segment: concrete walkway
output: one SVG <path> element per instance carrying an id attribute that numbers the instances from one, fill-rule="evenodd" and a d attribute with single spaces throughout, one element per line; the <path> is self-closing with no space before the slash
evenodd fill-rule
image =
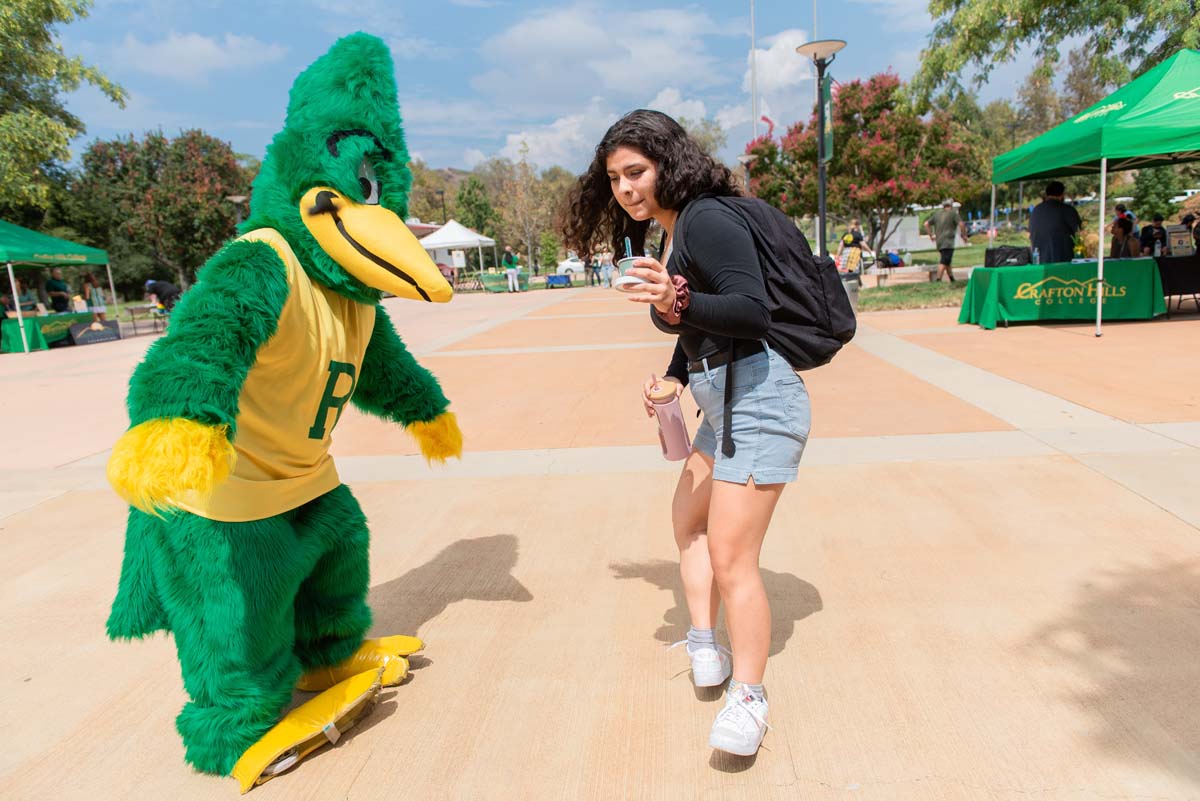
<path id="1" fill-rule="evenodd" d="M 774 727 L 756 759 L 715 756 L 705 740 L 720 697 L 692 689 L 682 653 L 664 649 L 686 632 L 687 615 L 677 578 L 667 507 L 677 468 L 659 456 L 653 424 L 639 411 L 638 386 L 667 362 L 672 344 L 623 298 L 597 289 L 460 297 L 446 308 L 389 300 L 389 310 L 411 349 L 441 378 L 468 438 L 463 461 L 431 470 L 404 431 L 348 410 L 336 433 L 339 468 L 368 513 L 374 533 L 371 598 L 379 633 L 419 633 L 430 643 L 410 682 L 394 690 L 343 742 L 253 793 L 256 799 L 668 800 L 719 799 L 1200 799 L 1200 375 L 1191 369 L 1200 340 L 1200 316 L 1109 326 L 1097 341 L 1087 325 L 1027 326 L 989 332 L 955 324 L 956 309 L 863 315 L 858 337 L 831 365 L 806 375 L 814 405 L 814 430 L 798 483 L 785 492 L 764 549 L 762 566 L 776 621 L 767 681 Z M 102 630 L 120 562 L 124 509 L 102 479 L 107 450 L 124 429 L 124 384 L 152 337 L 0 359 L 6 443 L 0 469 L 0 701 L 11 727 L 0 761 L 0 799 L 219 799 L 236 797 L 234 783 L 189 772 L 172 724 L 184 697 L 171 641 L 108 644 Z"/>

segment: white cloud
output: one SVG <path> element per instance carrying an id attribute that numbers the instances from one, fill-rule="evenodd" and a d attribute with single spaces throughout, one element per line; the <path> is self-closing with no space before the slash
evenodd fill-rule
<path id="1" fill-rule="evenodd" d="M 660 111 L 676 119 L 683 118 L 695 121 L 705 118 L 708 114 L 704 102 L 697 99 L 685 100 L 679 90 L 673 87 L 666 87 L 657 94 L 644 108 Z"/>
<path id="2" fill-rule="evenodd" d="M 179 34 L 172 32 L 159 42 L 143 42 L 131 34 L 127 35 L 121 45 L 114 48 L 108 57 L 112 63 L 160 77 L 188 83 L 205 83 L 213 73 L 224 71 L 241 71 L 263 64 L 279 61 L 286 55 L 288 49 L 284 45 L 264 43 L 253 37 L 228 33 L 221 39 L 194 34 Z"/>
<path id="3" fill-rule="evenodd" d="M 454 53 L 452 49 L 444 47 L 429 39 L 420 37 L 397 37 L 388 39 L 387 43 L 394 60 L 441 60 L 449 58 Z"/>
<path id="4" fill-rule="evenodd" d="M 789 29 L 763 39 L 767 49 L 756 48 L 757 87 L 760 97 L 789 93 L 816 77 L 811 60 L 796 53 L 796 48 L 810 40 L 807 32 L 801 29 Z M 751 87 L 751 75 L 748 63 L 741 88 L 748 93 Z"/>
<path id="5" fill-rule="evenodd" d="M 560 117 L 547 125 L 538 126 L 507 135 L 505 144 L 500 151 L 501 155 L 514 160 L 521 159 L 523 147 L 528 146 L 528 160 L 532 163 L 544 167 L 559 165 L 571 169 L 580 169 L 588 162 L 596 146 L 609 126 L 616 120 L 618 115 L 609 109 L 601 98 L 594 98 L 584 111 Z"/>
<path id="6" fill-rule="evenodd" d="M 501 103 L 519 103 L 527 113 L 552 114 L 577 101 L 582 86 L 624 105 L 641 102 L 648 87 L 671 86 L 686 90 L 716 86 L 736 81 L 736 76 L 723 71 L 717 59 L 709 53 L 704 40 L 707 36 L 726 35 L 729 31 L 702 12 L 687 9 L 624 11 L 586 5 L 540 12 L 523 19 L 485 42 L 480 51 L 489 68 L 472 80 L 473 88 Z"/>
<path id="7" fill-rule="evenodd" d="M 463 151 L 462 162 L 466 165 L 467 169 L 472 169 L 487 160 L 487 156 L 480 150 L 476 148 L 468 148 Z"/>

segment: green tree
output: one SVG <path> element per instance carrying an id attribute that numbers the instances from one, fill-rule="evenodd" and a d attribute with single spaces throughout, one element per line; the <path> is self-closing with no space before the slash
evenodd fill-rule
<path id="1" fill-rule="evenodd" d="M 551 230 L 546 230 L 541 233 L 539 258 L 542 265 L 545 266 L 547 272 L 549 272 L 550 266 L 557 264 L 561 248 L 561 244 L 559 239 Z"/>
<path id="2" fill-rule="evenodd" d="M 682 117 L 677 120 L 679 123 L 706 153 L 717 159 L 720 151 L 727 144 L 728 138 L 727 134 L 716 120 L 705 118 L 694 120 Z"/>
<path id="3" fill-rule="evenodd" d="M 977 71 L 977 81 L 983 83 L 996 65 L 1012 61 L 1030 47 L 1037 60 L 1053 65 L 1059 61 L 1061 48 L 1068 40 L 1083 40 L 1079 48 L 1084 53 L 1094 80 L 1102 84 L 1121 84 L 1128 79 L 1131 66 L 1135 75 L 1145 72 L 1181 48 L 1200 48 L 1200 20 L 1193 0 L 1124 0 L 1116 4 L 1107 0 L 1011 0 L 1000 5 L 992 0 L 930 0 L 928 8 L 935 24 L 912 87 L 916 96 L 924 103 L 942 86 L 956 84 L 969 68 Z"/>
<path id="4" fill-rule="evenodd" d="M 832 215 L 857 216 L 869 227 L 869 241 L 873 249 L 879 249 L 913 205 L 931 205 L 948 196 L 962 198 L 976 195 L 988 184 L 978 136 L 957 123 L 947 111 L 935 111 L 927 117 L 918 114 L 896 74 L 884 73 L 841 86 L 834 107 L 834 160 L 829 163 L 827 205 Z M 793 126 L 780 141 L 765 136 L 751 144 L 750 151 L 758 156 L 751 168 L 751 190 L 796 218 L 814 213 L 817 207 L 816 156 L 816 116 Z"/>
<path id="5" fill-rule="evenodd" d="M 482 181 L 474 175 L 470 175 L 459 187 L 454 201 L 457 212 L 456 219 L 464 225 L 486 236 L 494 238 L 497 234 L 497 215 L 488 198 L 487 191 Z M 471 269 L 480 269 L 487 266 L 494 266 L 494 255 L 490 253 L 485 254 L 483 265 L 478 264 L 478 253 L 468 253 L 468 258 Z"/>
<path id="6" fill-rule="evenodd" d="M 430 168 L 421 161 L 410 162 L 409 167 L 413 174 L 413 183 L 409 195 L 409 215 L 425 222 L 436 220 L 444 223 L 457 217 L 457 211 L 455 205 L 455 183 L 449 170 Z"/>
<path id="7" fill-rule="evenodd" d="M 54 33 L 55 26 L 86 17 L 91 4 L 90 0 L 6 0 L 0 7 L 0 175 L 0 195 L 6 208 L 25 206 L 44 209 L 50 202 L 53 163 L 69 159 L 69 141 L 86 131 L 82 121 L 67 111 L 61 96 L 77 89 L 85 82 L 95 86 L 112 101 L 123 107 L 126 97 L 125 91 L 79 57 L 67 57 Z"/>
<path id="8" fill-rule="evenodd" d="M 148 133 L 142 141 L 132 137 L 93 142 L 82 155 L 80 173 L 71 188 L 70 212 L 74 224 L 100 246 L 109 250 L 114 262 L 114 279 L 119 275 L 125 288 L 135 288 L 148 270 L 159 275 L 168 275 L 185 287 L 193 281 L 197 269 L 234 233 L 238 210 L 225 197 L 251 194 L 247 171 L 240 166 L 229 144 L 198 130 L 190 130 L 171 140 L 160 131 Z"/>
<path id="9" fill-rule="evenodd" d="M 1099 102 L 1117 87 L 1113 84 L 1098 80 L 1090 62 L 1090 57 L 1084 50 L 1076 49 L 1069 54 L 1066 74 L 1063 81 L 1062 98 L 1062 113 L 1064 118 L 1071 118 Z"/>
<path id="10" fill-rule="evenodd" d="M 1141 221 L 1149 221 L 1156 212 L 1167 218 L 1175 211 L 1175 205 L 1170 200 L 1179 193 L 1180 183 L 1174 167 L 1168 165 L 1160 167 L 1139 170 L 1135 179 L 1133 188 L 1134 208 Z"/>

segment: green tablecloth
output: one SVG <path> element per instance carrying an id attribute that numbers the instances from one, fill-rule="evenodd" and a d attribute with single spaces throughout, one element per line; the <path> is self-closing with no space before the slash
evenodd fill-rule
<path id="1" fill-rule="evenodd" d="M 1092 262 L 1064 263 L 976 269 L 972 272 L 960 312 L 959 323 L 976 323 L 986 329 L 995 329 L 997 322 L 1053 320 L 1094 320 L 1096 316 L 1097 264 Z M 1153 258 L 1105 261 L 1105 285 L 1102 316 L 1104 320 L 1149 319 L 1166 312 L 1160 273 Z"/>
<path id="2" fill-rule="evenodd" d="M 68 337 L 70 327 L 75 324 L 92 322 L 94 316 L 90 311 L 81 313 L 65 313 L 45 315 L 37 318 L 42 333 L 48 343 L 53 343 Z"/>
<path id="3" fill-rule="evenodd" d="M 14 317 L 0 320 L 0 352 L 4 353 L 24 351 L 18 319 Z M 39 318 L 26 316 L 23 320 L 30 351 L 37 350 L 45 350 L 49 347 L 39 324 Z"/>

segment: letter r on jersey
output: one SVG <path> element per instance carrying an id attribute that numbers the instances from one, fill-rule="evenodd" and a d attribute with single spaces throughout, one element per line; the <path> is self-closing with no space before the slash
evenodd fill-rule
<path id="1" fill-rule="evenodd" d="M 323 440 L 326 434 L 326 423 L 329 411 L 334 410 L 335 414 L 331 428 L 336 425 L 346 403 L 352 397 L 356 384 L 356 368 L 353 364 L 335 361 L 331 361 L 329 365 L 329 375 L 325 388 L 316 416 L 308 434 L 309 439 Z M 349 388 L 341 395 L 336 395 L 338 380 L 343 375 L 348 375 L 350 383 Z"/>

